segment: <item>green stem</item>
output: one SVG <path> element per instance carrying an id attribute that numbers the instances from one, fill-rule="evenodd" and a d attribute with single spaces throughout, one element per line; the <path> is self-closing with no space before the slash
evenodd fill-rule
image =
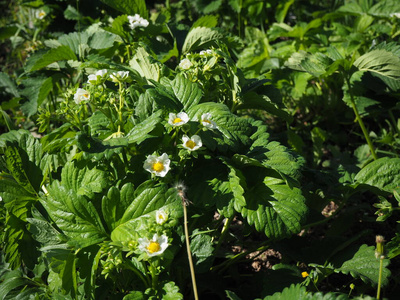
<path id="1" fill-rule="evenodd" d="M 232 215 L 232 216 L 225 220 L 225 222 L 222 230 L 221 233 L 218 243 L 214 252 L 215 253 L 217 253 L 221 246 L 223 241 L 224 241 L 227 234 L 228 234 L 230 225 L 232 222 L 234 218 L 235 214 Z"/>
<path id="2" fill-rule="evenodd" d="M 383 264 L 383 256 L 380 257 L 379 275 L 378 284 L 377 295 L 377 299 L 379 300 L 380 298 L 381 288 L 382 280 Z"/>
<path id="3" fill-rule="evenodd" d="M 351 91 L 351 87 L 349 78 L 346 75 L 346 82 L 348 87 L 348 91 L 349 93 L 352 106 L 354 112 L 357 120 L 363 132 L 365 138 L 369 147 L 371 153 L 375 161 L 376 160 L 378 159 L 374 147 L 371 140 L 369 136 L 369 134 L 360 115 L 356 106 L 355 101 L 353 95 Z"/>
<path id="4" fill-rule="evenodd" d="M 188 228 L 187 211 L 187 207 L 184 202 L 183 204 L 184 218 L 184 227 L 186 244 L 190 270 L 193 288 L 193 292 L 194 294 L 195 300 L 198 300 L 197 284 L 196 283 L 194 268 L 191 252 L 190 247 L 189 235 Z"/>

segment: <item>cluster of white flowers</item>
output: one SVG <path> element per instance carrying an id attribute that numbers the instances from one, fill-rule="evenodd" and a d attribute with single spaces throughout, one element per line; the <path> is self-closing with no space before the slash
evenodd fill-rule
<path id="1" fill-rule="evenodd" d="M 392 13 L 391 12 L 390 17 L 393 17 L 400 18 L 400 12 L 395 12 L 397 13 Z"/>
<path id="2" fill-rule="evenodd" d="M 98 71 L 94 74 L 92 74 L 88 76 L 88 83 L 95 85 L 103 83 L 107 78 L 108 71 L 105 69 L 103 69 Z"/>
<path id="3" fill-rule="evenodd" d="M 114 72 L 110 75 L 110 79 L 114 82 L 122 82 L 127 80 L 129 75 L 129 71 L 117 71 L 119 72 Z"/>
<path id="4" fill-rule="evenodd" d="M 211 56 L 213 53 L 213 51 L 209 49 L 205 50 L 200 51 L 200 56 Z"/>
<path id="5" fill-rule="evenodd" d="M 129 25 L 131 29 L 135 29 L 137 27 L 146 27 L 149 25 L 149 21 L 143 18 L 138 14 L 133 15 L 135 16 L 128 16 Z"/>

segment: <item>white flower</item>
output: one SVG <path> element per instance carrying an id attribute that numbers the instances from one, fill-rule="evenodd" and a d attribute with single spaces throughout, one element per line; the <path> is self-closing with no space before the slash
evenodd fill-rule
<path id="1" fill-rule="evenodd" d="M 200 136 L 196 135 L 193 135 L 190 139 L 187 135 L 183 135 L 182 140 L 183 144 L 182 144 L 184 148 L 190 151 L 194 151 L 198 149 L 202 146 L 202 142 Z"/>
<path id="2" fill-rule="evenodd" d="M 124 81 L 128 78 L 129 74 L 129 71 L 119 71 L 117 72 L 113 72 L 110 76 L 111 80 L 114 82 Z"/>
<path id="3" fill-rule="evenodd" d="M 45 11 L 43 10 L 37 10 L 35 14 L 35 16 L 36 18 L 41 20 L 47 15 Z"/>
<path id="4" fill-rule="evenodd" d="M 138 14 L 133 15 L 135 16 L 128 16 L 129 25 L 131 29 L 135 29 L 137 27 L 146 27 L 149 25 L 149 21 L 143 18 Z"/>
<path id="5" fill-rule="evenodd" d="M 189 121 L 189 117 L 188 116 L 185 112 L 181 112 L 177 114 L 173 113 L 169 113 L 169 118 L 168 123 L 173 126 L 180 126 L 188 122 Z"/>
<path id="6" fill-rule="evenodd" d="M 193 64 L 192 63 L 189 59 L 185 58 L 186 59 L 181 60 L 179 64 L 179 67 L 184 70 L 186 70 L 190 68 L 190 66 L 191 68 Z"/>
<path id="7" fill-rule="evenodd" d="M 209 49 L 205 50 L 200 51 L 200 56 L 208 56 L 213 54 L 213 51 Z"/>
<path id="8" fill-rule="evenodd" d="M 105 69 L 97 71 L 95 74 L 88 75 L 88 83 L 95 85 L 103 83 L 103 80 L 105 80 L 107 75 L 107 70 Z"/>
<path id="9" fill-rule="evenodd" d="M 213 121 L 211 119 L 211 113 L 206 113 L 201 116 L 201 122 L 203 126 L 208 128 L 211 129 L 215 129 L 217 128 L 217 124 Z"/>
<path id="10" fill-rule="evenodd" d="M 158 157 L 154 155 L 149 155 L 146 160 L 143 167 L 147 171 L 155 175 L 160 177 L 164 177 L 168 172 L 170 168 L 170 160 L 167 155 L 168 154 L 164 153 L 162 155 Z"/>
<path id="11" fill-rule="evenodd" d="M 393 17 L 400 18 L 400 12 L 395 12 L 397 13 L 392 13 L 391 12 L 390 17 Z"/>
<path id="12" fill-rule="evenodd" d="M 3 199 L 0 195 L 0 202 L 4 200 Z"/>
<path id="13" fill-rule="evenodd" d="M 89 92 L 79 87 L 74 95 L 74 100 L 76 104 L 82 103 L 81 102 L 86 100 L 90 100 L 90 96 Z"/>
<path id="14" fill-rule="evenodd" d="M 168 217 L 167 213 L 163 210 L 157 210 L 156 213 L 156 220 L 157 224 L 161 225 L 165 223 L 168 219 Z"/>
<path id="15" fill-rule="evenodd" d="M 139 238 L 138 241 L 139 245 L 138 246 L 139 250 L 146 252 L 150 257 L 159 255 L 163 253 L 166 249 L 168 246 L 168 237 L 165 235 L 158 236 L 156 233 L 150 241 L 148 238 Z"/>

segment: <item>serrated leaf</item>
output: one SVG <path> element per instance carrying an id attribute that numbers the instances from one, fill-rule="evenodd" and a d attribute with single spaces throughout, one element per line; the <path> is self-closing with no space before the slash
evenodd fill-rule
<path id="1" fill-rule="evenodd" d="M 120 223 L 122 217 L 134 198 L 134 186 L 130 183 L 126 183 L 120 190 L 115 187 L 111 187 L 108 192 L 106 196 L 103 197 L 102 202 L 102 213 L 110 231 L 114 230 Z"/>
<path id="2" fill-rule="evenodd" d="M 10 94 L 14 96 L 15 97 L 19 97 L 19 93 L 15 84 L 11 79 L 7 73 L 1 72 L 0 75 L 0 87 L 5 89 L 5 92 Z"/>
<path id="3" fill-rule="evenodd" d="M 217 26 L 218 20 L 216 16 L 212 15 L 205 15 L 200 17 L 199 17 L 193 24 L 191 28 L 200 27 L 205 27 L 212 28 Z"/>
<path id="4" fill-rule="evenodd" d="M 300 284 L 295 285 L 293 284 L 289 287 L 284 288 L 282 292 L 277 292 L 270 296 L 265 297 L 264 300 L 275 300 L 296 299 L 305 299 L 307 292 L 306 288 L 302 285 Z"/>
<path id="5" fill-rule="evenodd" d="M 301 71 L 305 71 L 311 74 L 316 77 L 318 77 L 326 73 L 329 67 L 333 62 L 331 58 L 322 53 L 318 52 L 314 54 L 310 54 L 304 51 L 293 53 L 291 57 L 285 62 L 285 66 L 289 67 L 293 69 Z"/>
<path id="6" fill-rule="evenodd" d="M 393 53 L 380 48 L 379 50 L 373 50 L 359 57 L 354 63 L 357 68 L 362 71 L 367 71 L 378 74 L 384 77 L 400 80 L 400 58 Z"/>
<path id="7" fill-rule="evenodd" d="M 363 244 L 355 254 L 353 258 L 343 263 L 343 265 L 335 271 L 337 271 L 346 274 L 350 273 L 354 278 L 361 278 L 364 282 L 369 283 L 375 286 L 378 284 L 379 276 L 379 269 L 380 261 L 375 256 L 375 247 L 369 246 Z M 382 286 L 388 285 L 388 279 L 391 273 L 387 267 L 389 263 L 389 260 L 385 259 L 383 260 L 382 281 Z"/>
<path id="8" fill-rule="evenodd" d="M 78 195 L 72 190 L 68 189 L 61 185 L 58 181 L 54 181 L 52 185 L 48 187 L 49 194 L 40 200 L 47 212 L 58 228 L 62 230 L 65 235 L 70 239 L 68 242 L 78 248 L 83 248 L 103 241 L 107 236 L 103 227 L 102 222 L 95 208 L 91 202 L 88 202 L 84 196 Z"/>
<path id="9" fill-rule="evenodd" d="M 95 49 L 104 49 L 112 47 L 116 38 L 116 36 L 115 35 L 105 31 L 96 31 L 89 39 L 89 40 L 88 44 L 90 48 Z"/>
<path id="10" fill-rule="evenodd" d="M 182 216 L 183 212 L 181 201 L 174 188 L 169 188 L 164 184 L 156 184 L 152 181 L 146 181 L 135 190 L 135 196 L 120 221 L 120 225 L 114 229 L 111 235 L 112 240 L 115 241 L 126 242 L 132 240 L 136 240 L 142 234 L 148 234 L 147 230 L 151 219 L 155 221 L 155 211 L 162 208 L 169 216 L 169 218 L 179 218 Z"/>
<path id="11" fill-rule="evenodd" d="M 68 190 L 72 190 L 78 195 L 84 195 L 89 198 L 93 198 L 95 193 L 101 193 L 108 183 L 107 174 L 103 171 L 92 166 L 81 164 L 75 161 L 71 161 L 66 163 L 62 170 L 61 177 L 61 184 Z"/>
<path id="12" fill-rule="evenodd" d="M 183 54 L 193 51 L 200 48 L 208 47 L 210 43 L 215 42 L 220 39 L 224 38 L 224 34 L 222 32 L 215 28 L 200 27 L 196 27 L 189 31 L 184 42 L 182 49 Z"/>
<path id="13" fill-rule="evenodd" d="M 53 77 L 43 77 L 45 76 L 33 77 L 33 76 L 23 80 L 23 85 L 26 87 L 21 91 L 21 95 L 27 97 L 28 101 L 22 104 L 21 109 L 24 114 L 28 116 L 32 116 L 37 112 L 38 108 L 47 97 L 53 88 Z"/>
<path id="14" fill-rule="evenodd" d="M 143 47 L 139 47 L 136 51 L 136 52 L 132 59 L 130 60 L 129 65 L 132 69 L 134 69 L 139 72 L 139 74 L 143 77 L 147 79 L 151 79 L 155 81 L 159 81 L 161 73 L 160 65 L 151 59 L 150 55 Z"/>
<path id="15" fill-rule="evenodd" d="M 298 233 L 301 229 L 301 225 L 304 221 L 308 210 L 300 190 L 296 188 L 291 188 L 284 184 L 269 184 L 258 184 L 247 191 L 245 195 L 246 201 L 246 206 L 242 207 L 239 212 L 245 217 L 250 225 L 254 225 L 256 230 L 263 232 L 270 238 L 279 239 Z"/>
<path id="16" fill-rule="evenodd" d="M 44 54 L 43 54 L 41 58 L 36 61 L 29 71 L 33 71 L 41 69 L 55 62 L 62 61 L 73 60 L 77 60 L 77 58 L 73 51 L 67 46 L 63 45 L 49 50 Z"/>
<path id="17" fill-rule="evenodd" d="M 157 126 L 161 124 L 162 118 L 161 119 L 162 114 L 162 110 L 159 110 L 152 114 L 142 122 L 134 126 L 129 133 L 127 133 L 126 137 L 128 141 L 128 143 L 140 143 L 148 138 L 150 134 Z"/>
<path id="18" fill-rule="evenodd" d="M 146 4 L 144 0 L 102 0 L 100 1 L 104 3 L 121 12 L 125 14 L 131 15 L 138 14 L 142 17 L 146 19 L 148 16 L 148 12 L 146 6 Z"/>
<path id="19" fill-rule="evenodd" d="M 171 80 L 171 87 L 177 99 L 181 102 L 183 106 L 183 110 L 187 111 L 191 107 L 199 103 L 202 97 L 202 91 L 197 83 L 195 83 L 185 77 L 181 74 L 178 74 L 172 82 Z"/>
<path id="20" fill-rule="evenodd" d="M 375 187 L 379 188 L 390 193 L 400 188 L 400 158 L 393 158 L 385 157 L 376 160 L 370 163 L 360 170 L 355 178 L 356 183 L 366 184 Z"/>
<path id="21" fill-rule="evenodd" d="M 248 144 L 250 141 L 249 137 L 252 130 L 249 120 L 244 118 L 239 117 L 231 113 L 226 105 L 219 103 L 207 102 L 209 103 L 201 103 L 190 108 L 187 112 L 191 120 L 195 121 L 199 121 L 204 113 L 210 113 L 212 117 L 211 118 L 217 125 L 219 129 L 215 129 L 213 138 L 217 143 L 220 150 L 225 152 L 229 149 L 233 151 L 238 152 L 242 149 L 244 145 Z"/>

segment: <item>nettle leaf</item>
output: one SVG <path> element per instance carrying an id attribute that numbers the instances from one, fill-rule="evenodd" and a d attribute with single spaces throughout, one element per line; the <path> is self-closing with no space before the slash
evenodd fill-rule
<path id="1" fill-rule="evenodd" d="M 379 50 L 373 50 L 359 57 L 354 63 L 357 68 L 362 71 L 367 71 L 378 74 L 385 77 L 400 80 L 400 58 L 393 53 L 380 48 Z"/>
<path id="2" fill-rule="evenodd" d="M 304 221 L 308 211 L 305 201 L 300 189 L 296 188 L 291 188 L 278 179 L 270 177 L 265 177 L 264 183 L 259 183 L 254 186 L 249 187 L 245 194 L 246 201 L 246 205 L 242 207 L 239 211 L 247 220 L 250 225 L 254 225 L 257 231 L 263 231 L 269 238 L 280 239 L 298 233 L 301 229 L 301 225 Z"/>
<path id="3" fill-rule="evenodd" d="M 148 234 L 148 227 L 150 222 L 155 222 L 155 214 L 156 210 L 162 209 L 168 214 L 170 219 L 179 218 L 183 215 L 181 200 L 178 196 L 175 188 L 170 188 L 165 184 L 157 184 L 153 181 L 146 181 L 136 189 L 131 203 L 120 220 L 120 225 L 114 229 L 111 235 L 112 240 L 115 241 L 126 242 L 132 240 L 136 240 L 142 234 Z"/>
<path id="4" fill-rule="evenodd" d="M 385 157 L 376 160 L 370 163 L 359 171 L 355 178 L 356 183 L 365 184 L 381 189 L 390 193 L 400 188 L 400 158 L 393 158 Z"/>
<path id="5" fill-rule="evenodd" d="M 29 71 L 35 71 L 43 68 L 55 62 L 62 61 L 73 60 L 77 60 L 77 58 L 73 51 L 72 51 L 70 47 L 63 45 L 60 46 L 49 50 L 38 59 L 35 63 L 30 69 Z"/>
<path id="6" fill-rule="evenodd" d="M 250 121 L 247 119 L 239 117 L 231 113 L 229 109 L 225 104 L 209 102 L 207 103 L 202 103 L 191 107 L 187 112 L 191 120 L 195 121 L 200 120 L 202 115 L 206 113 L 210 113 L 213 121 L 217 124 L 218 128 L 214 130 L 215 132 L 214 139 L 218 144 L 218 148 L 222 151 L 233 150 L 231 151 L 239 152 L 243 147 L 245 145 L 249 144 L 250 140 L 249 137 L 252 132 L 252 127 Z"/>
<path id="7" fill-rule="evenodd" d="M 146 6 L 146 4 L 144 0 L 102 0 L 100 1 L 104 3 L 121 12 L 125 14 L 131 15 L 138 14 L 142 17 L 146 19 L 148 16 L 148 12 Z"/>
<path id="8" fill-rule="evenodd" d="M 102 222 L 93 204 L 83 196 L 77 194 L 73 189 L 68 189 L 57 181 L 54 181 L 52 185 L 48 187 L 49 194 L 40 200 L 51 218 L 60 230 L 70 239 L 68 243 L 73 245 L 78 248 L 82 248 L 99 243 L 108 237 L 103 227 Z"/>
<path id="9" fill-rule="evenodd" d="M 130 60 L 129 65 L 131 68 L 137 70 L 141 76 L 147 79 L 151 79 L 155 81 L 159 81 L 161 73 L 161 69 L 159 65 L 150 55 L 143 47 L 139 47 L 136 51 L 136 52 L 132 59 Z"/>
<path id="10" fill-rule="evenodd" d="M 334 271 L 341 272 L 345 274 L 349 273 L 355 278 L 361 278 L 365 283 L 371 284 L 375 286 L 378 284 L 379 276 L 379 270 L 380 260 L 375 257 L 375 247 L 369 246 L 363 244 L 355 254 L 353 258 L 343 263 L 341 267 Z M 388 279 L 391 273 L 389 269 L 385 268 L 390 264 L 388 258 L 383 260 L 382 281 L 383 286 L 387 285 L 389 281 Z"/>
<path id="11" fill-rule="evenodd" d="M 200 27 L 196 27 L 191 29 L 186 37 L 182 49 L 183 54 L 193 51 L 197 49 L 208 47 L 214 42 L 214 43 L 218 40 L 223 39 L 225 36 L 222 31 L 216 28 Z"/>
<path id="12" fill-rule="evenodd" d="M 102 202 L 102 210 L 103 216 L 105 220 L 110 231 L 116 228 L 120 223 L 121 219 L 131 203 L 135 196 L 134 193 L 135 192 L 133 184 L 129 183 L 124 184 L 120 190 L 115 187 L 111 187 L 108 192 L 106 196 L 103 197 Z"/>
<path id="13" fill-rule="evenodd" d="M 107 187 L 108 182 L 107 178 L 107 174 L 102 170 L 95 168 L 97 167 L 86 165 L 75 161 L 71 161 L 66 163 L 62 170 L 61 177 L 61 183 L 66 189 L 74 191 L 78 195 L 83 195 L 89 198 L 94 198 L 94 193 L 101 193 L 103 189 Z"/>

